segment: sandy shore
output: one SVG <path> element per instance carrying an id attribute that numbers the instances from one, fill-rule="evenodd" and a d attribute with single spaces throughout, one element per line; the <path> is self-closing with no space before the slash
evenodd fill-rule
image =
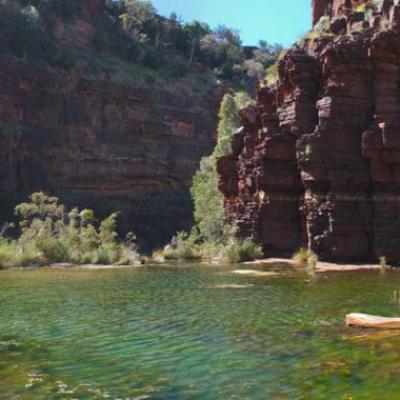
<path id="1" fill-rule="evenodd" d="M 324 262 L 318 262 L 315 269 L 315 272 L 344 272 L 348 271 L 369 270 L 380 270 L 383 268 L 378 264 L 340 264 Z M 296 268 L 296 263 L 292 259 L 278 258 L 271 258 L 267 259 L 263 259 L 257 260 L 250 262 L 243 263 L 243 265 L 250 266 L 279 266 L 279 265 L 287 267 Z"/>
<path id="2" fill-rule="evenodd" d="M 65 263 L 57 263 L 59 264 L 54 264 L 49 266 L 49 268 L 64 269 L 69 269 L 90 270 L 98 270 L 119 269 L 125 269 L 141 267 L 142 266 L 141 264 L 133 265 L 113 265 L 89 264 L 78 265 Z"/>
<path id="3" fill-rule="evenodd" d="M 296 264 L 292 259 L 286 258 L 269 258 L 265 259 L 261 259 L 249 262 L 245 262 L 240 265 L 247 266 L 247 269 L 237 269 L 231 272 L 240 275 L 267 276 L 277 275 L 280 268 L 285 269 L 289 269 L 298 268 Z M 344 272 L 351 271 L 374 270 L 382 270 L 381 266 L 377 264 L 340 264 L 324 262 L 318 262 L 314 271 L 318 273 L 331 272 Z M 142 266 L 159 266 L 175 268 L 178 267 L 176 263 L 165 263 L 151 263 L 143 265 L 139 264 L 126 266 L 110 265 L 95 265 L 91 264 L 83 265 L 75 265 L 64 263 L 50 265 L 50 268 L 69 269 L 98 270 L 113 269 L 136 268 Z M 275 271 L 265 271 L 257 269 L 252 269 L 258 267 L 273 267 Z M 211 264 L 206 264 L 212 266 L 220 264 Z"/>

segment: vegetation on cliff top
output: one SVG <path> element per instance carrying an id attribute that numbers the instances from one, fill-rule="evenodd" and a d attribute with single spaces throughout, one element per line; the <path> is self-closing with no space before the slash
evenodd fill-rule
<path id="1" fill-rule="evenodd" d="M 199 21 L 184 23 L 176 15 L 166 18 L 159 16 L 150 1 L 136 0 L 106 1 L 106 8 L 95 13 L 88 13 L 82 0 L 0 0 L 0 57 L 13 57 L 21 61 L 74 72 L 90 78 L 128 80 L 137 84 L 142 80 L 153 85 L 155 80 L 172 82 L 174 90 L 180 90 L 179 86 L 183 81 L 189 87 L 198 87 L 207 92 L 217 79 L 226 82 L 224 86 L 246 89 L 254 88 L 256 83 L 276 60 L 281 47 L 261 40 L 258 47 L 246 47 L 242 45 L 239 33 L 222 25 L 213 30 L 206 24 Z M 222 254 L 232 260 L 252 258 L 251 251 L 260 252 L 256 246 L 250 251 L 250 242 L 237 240 L 233 227 L 224 227 L 223 214 L 223 198 L 218 189 L 218 178 L 215 166 L 217 158 L 230 151 L 230 139 L 239 126 L 237 110 L 250 99 L 243 94 L 233 95 L 228 94 L 222 103 L 217 145 L 212 155 L 204 158 L 193 182 L 192 195 L 194 201 L 196 225 L 189 238 L 178 237 L 178 242 L 201 245 L 201 255 Z M 44 255 L 43 243 L 35 242 L 29 248 L 21 245 L 26 234 L 22 228 L 21 238 L 16 241 L 2 240 L 3 256 L 9 265 L 14 261 L 6 255 L 12 253 L 26 256 L 30 252 L 35 255 Z M 75 263 L 88 262 L 97 263 L 97 248 L 79 250 L 80 257 L 68 253 L 72 249 L 61 249 L 69 229 L 62 229 L 56 233 L 62 235 L 54 244 L 64 255 L 61 260 Z M 22 132 L 24 128 L 3 123 L 2 133 L 9 135 Z M 81 230 L 75 231 L 74 235 L 87 235 L 86 224 Z M 57 261 L 54 256 L 41 258 L 44 263 Z M 89 224 L 91 233 L 100 235 L 93 224 Z M 49 229 L 58 229 L 58 224 L 50 228 L 43 219 L 43 226 Z M 194 259 L 200 250 L 196 248 L 193 252 Z M 42 228 L 29 225 L 29 230 Z M 70 221 L 62 218 L 63 223 L 69 225 Z M 117 258 L 111 257 L 113 264 Z"/>
<path id="2" fill-rule="evenodd" d="M 174 77 L 182 77 L 191 72 L 199 72 L 210 71 L 216 78 L 226 80 L 243 87 L 250 87 L 263 76 L 264 72 L 275 60 L 280 47 L 261 41 L 258 47 L 243 47 L 238 31 L 222 26 L 212 29 L 205 23 L 198 21 L 184 23 L 174 14 L 170 18 L 160 17 L 150 1 L 132 0 L 106 1 L 107 7 L 94 15 L 84 13 L 84 0 L 0 0 L 0 54 L 13 56 L 25 60 L 85 73 L 104 72 L 108 65 L 103 65 L 103 61 L 109 57 L 124 63 L 141 65 Z"/>
<path id="3" fill-rule="evenodd" d="M 21 203 L 15 208 L 15 212 L 19 219 L 19 237 L 16 241 L 5 236 L 7 226 L 0 230 L 0 268 L 7 268 L 31 266 L 42 266 L 55 263 L 92 264 L 132 264 L 140 261 L 135 242 L 135 237 L 132 233 L 128 234 L 124 242 L 119 241 L 116 231 L 118 214 L 114 213 L 102 221 L 96 221 L 93 211 L 88 209 L 80 211 L 76 208 L 69 211 L 60 203 L 58 198 L 48 196 L 41 192 L 32 194 L 29 203 Z"/>

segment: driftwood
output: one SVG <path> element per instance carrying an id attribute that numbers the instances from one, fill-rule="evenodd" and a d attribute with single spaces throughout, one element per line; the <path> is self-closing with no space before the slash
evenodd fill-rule
<path id="1" fill-rule="evenodd" d="M 389 318 L 383 317 L 364 314 L 353 313 L 346 316 L 346 324 L 349 326 L 354 326 L 368 328 L 391 329 L 400 329 L 400 318 Z"/>

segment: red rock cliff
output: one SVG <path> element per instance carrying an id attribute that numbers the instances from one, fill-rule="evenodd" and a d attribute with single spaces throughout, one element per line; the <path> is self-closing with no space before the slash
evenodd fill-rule
<path id="1" fill-rule="evenodd" d="M 109 80 L 91 80 L 78 76 L 3 59 L 0 64 L 0 222 L 6 219 L 6 207 L 9 212 L 16 199 L 6 202 L 13 194 L 26 193 L 41 189 L 51 189 L 72 205 L 93 206 L 105 212 L 121 209 L 125 228 L 135 230 L 140 237 L 148 239 L 156 246 L 166 242 L 177 230 L 191 227 L 192 209 L 188 191 L 194 173 L 201 157 L 210 153 L 214 143 L 216 96 L 212 93 L 197 94 L 191 87 L 177 84 L 175 89 L 153 87 L 151 82 L 147 85 L 118 84 Z"/>
<path id="2" fill-rule="evenodd" d="M 263 246 L 267 255 L 290 255 L 301 246 L 308 247 L 325 260 L 348 261 L 375 260 L 383 255 L 392 261 L 400 261 L 400 2 L 382 2 L 369 21 L 351 12 L 332 22 L 331 31 L 337 32 L 338 25 L 345 35 L 325 35 L 300 47 L 292 48 L 279 63 L 279 81 L 276 88 L 259 87 L 256 108 L 241 111 L 243 130 L 234 137 L 232 154 L 219 160 L 220 188 L 225 196 L 226 219 L 237 222 L 241 234 L 255 237 Z M 385 27 L 381 24 L 385 16 Z"/>
<path id="3" fill-rule="evenodd" d="M 325 15 L 329 12 L 329 7 L 330 9 L 333 5 L 333 0 L 312 0 L 312 23 L 314 27 L 317 24 L 321 17 Z"/>

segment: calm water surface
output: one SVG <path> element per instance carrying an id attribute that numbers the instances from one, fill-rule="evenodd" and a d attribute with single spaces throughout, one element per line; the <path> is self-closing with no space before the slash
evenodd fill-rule
<path id="1" fill-rule="evenodd" d="M 0 272 L 0 399 L 285 399 L 344 399 L 381 400 L 400 399 L 400 336 L 395 332 L 377 333 L 344 327 L 343 320 L 346 312 L 357 311 L 387 315 L 399 314 L 400 310 L 389 302 L 393 291 L 400 287 L 400 272 L 367 272 L 322 274 L 316 277 L 286 273 L 276 277 L 253 278 L 229 274 L 230 268 L 194 267 L 184 268 L 145 268 L 126 270 L 85 271 L 49 270 Z M 222 285 L 244 285 L 233 289 Z"/>

